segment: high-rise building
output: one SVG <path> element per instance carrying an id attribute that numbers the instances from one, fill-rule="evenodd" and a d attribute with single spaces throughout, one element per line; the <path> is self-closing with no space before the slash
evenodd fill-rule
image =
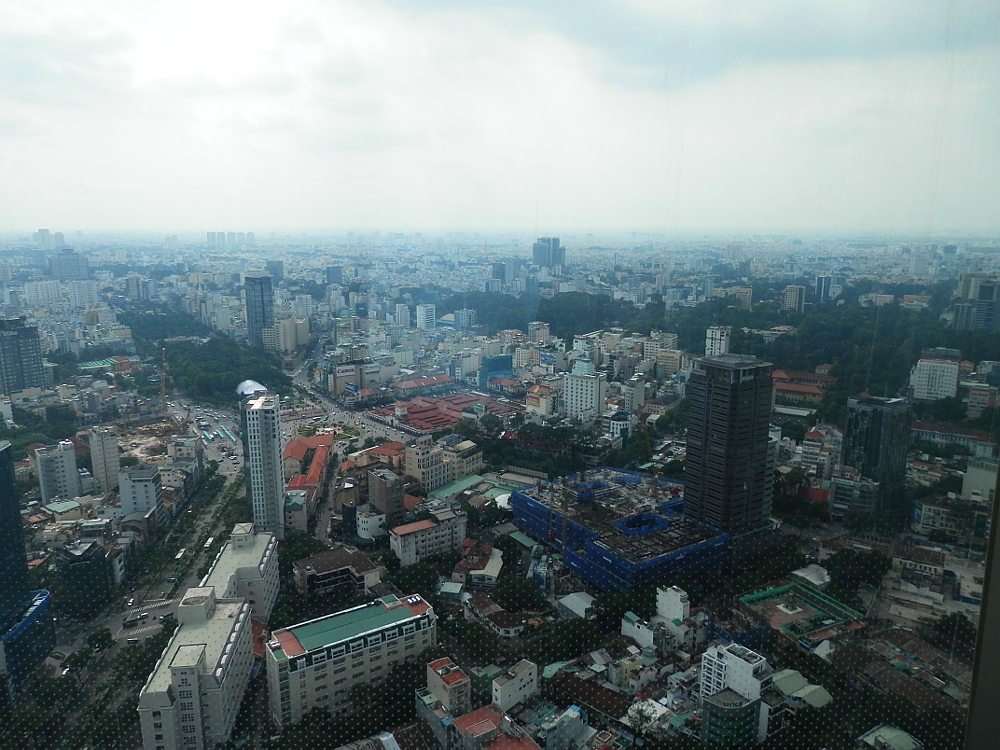
<path id="1" fill-rule="evenodd" d="M 960 275 L 956 295 L 959 300 L 955 303 L 953 324 L 956 329 L 971 330 L 1000 331 L 1000 278 L 993 274 L 983 273 L 968 273 Z"/>
<path id="2" fill-rule="evenodd" d="M 436 616 L 432 607 L 417 593 L 401 598 L 390 595 L 365 604 L 299 624 L 273 631 L 265 649 L 269 704 L 274 720 L 283 726 L 298 721 L 313 708 L 326 708 L 336 717 L 352 712 L 351 689 L 356 684 L 380 685 L 396 665 L 405 662 L 437 644 Z M 294 689 L 286 689 L 291 679 Z"/>
<path id="3" fill-rule="evenodd" d="M 875 510 L 885 510 L 901 498 L 905 482 L 906 470 L 906 458 L 909 441 L 911 410 L 905 399 L 878 397 L 864 395 L 848 399 L 847 411 L 841 456 L 841 476 L 852 472 L 861 478 L 879 484 L 879 499 Z"/>
<path id="4" fill-rule="evenodd" d="M 436 306 L 432 304 L 422 304 L 416 306 L 416 312 L 415 327 L 419 329 L 428 330 L 432 330 L 436 328 Z"/>
<path id="5" fill-rule="evenodd" d="M 782 309 L 794 311 L 800 313 L 804 311 L 806 287 L 799 285 L 789 285 L 784 288 L 782 302 Z"/>
<path id="6" fill-rule="evenodd" d="M 41 387 L 45 385 L 45 377 L 42 362 L 41 343 L 38 328 L 26 325 L 25 317 L 0 320 L 0 390 L 6 394 L 32 387 Z"/>
<path id="7" fill-rule="evenodd" d="M 65 440 L 58 443 L 35 450 L 35 463 L 40 485 L 40 492 L 43 502 L 47 502 L 56 497 L 71 499 L 81 496 L 81 481 L 75 459 L 75 447 L 71 441 Z"/>
<path id="8" fill-rule="evenodd" d="M 278 283 L 284 279 L 284 260 L 269 260 L 265 262 L 265 269 L 270 276 Z"/>
<path id="9" fill-rule="evenodd" d="M 245 298 L 248 339 L 254 346 L 263 347 L 263 330 L 274 325 L 274 296 L 271 276 L 247 276 L 245 280 Z"/>
<path id="10" fill-rule="evenodd" d="M 395 322 L 399 325 L 405 328 L 409 328 L 411 323 L 409 306 L 404 304 L 395 304 Z"/>
<path id="11" fill-rule="evenodd" d="M 703 715 L 702 739 L 714 747 L 749 747 L 766 738 L 769 715 L 768 706 L 760 699 L 771 683 L 774 671 L 763 656 L 739 644 L 732 643 L 727 645 L 711 645 L 703 655 L 701 663 L 700 696 Z"/>
<path id="12" fill-rule="evenodd" d="M 241 399 L 241 419 L 243 428 L 245 465 L 247 476 L 247 495 L 254 523 L 259 532 L 272 532 L 279 540 L 284 538 L 284 494 L 285 480 L 282 461 L 283 445 L 279 396 L 268 392 L 266 388 L 255 381 L 245 381 L 238 386 L 237 391 Z"/>
<path id="13" fill-rule="evenodd" d="M 14 476 L 14 466 L 10 441 L 0 441 L 0 633 L 4 633 L 21 611 L 28 599 L 29 591 L 24 537 L 22 531 L 22 523 Z"/>
<path id="14" fill-rule="evenodd" d="M 68 248 L 53 256 L 50 260 L 52 275 L 60 280 L 73 279 L 86 279 L 91 275 L 87 258 L 71 249 Z"/>
<path id="15" fill-rule="evenodd" d="M 532 251 L 533 263 L 538 266 L 547 267 L 563 266 L 565 263 L 565 248 L 560 246 L 560 239 L 557 237 L 543 237 L 537 239 L 533 246 Z"/>
<path id="16" fill-rule="evenodd" d="M 327 266 L 325 270 L 326 280 L 327 284 L 343 285 L 343 266 Z"/>
<path id="17" fill-rule="evenodd" d="M 141 513 L 145 515 L 155 510 L 158 516 L 162 511 L 163 489 L 159 466 L 152 464 L 129 466 L 119 473 L 118 479 L 121 502 L 121 507 L 123 514 Z"/>
<path id="18" fill-rule="evenodd" d="M 729 354 L 732 326 L 709 326 L 706 331 L 705 356 L 710 357 Z M 676 342 L 675 346 L 670 348 L 676 348 Z"/>
<path id="19" fill-rule="evenodd" d="M 89 436 L 90 450 L 94 476 L 100 492 L 106 493 L 114 489 L 118 484 L 118 476 L 120 469 L 120 461 L 118 437 L 114 429 L 107 427 L 95 427 L 90 430 Z"/>
<path id="20" fill-rule="evenodd" d="M 109 563 L 106 556 L 105 548 L 95 540 L 79 540 L 66 544 L 55 556 L 55 564 L 60 584 L 59 609 L 80 618 L 90 618 L 97 614 L 107 601 L 111 591 L 112 581 Z"/>
<path id="21" fill-rule="evenodd" d="M 454 316 L 455 324 L 455 328 L 460 331 L 468 331 L 475 327 L 477 322 L 477 312 L 473 309 L 460 309 L 455 311 Z"/>
<path id="22" fill-rule="evenodd" d="M 224 744 L 228 740 L 254 664 L 251 607 L 245 598 L 218 596 L 215 587 L 188 588 L 176 609 L 177 627 L 163 653 L 139 694 L 138 709 L 144 749 L 149 750 L 210 750 Z"/>
<path id="23" fill-rule="evenodd" d="M 55 630 L 50 608 L 51 596 L 47 590 L 30 591 L 18 494 L 16 487 L 12 445 L 7 441 L 0 441 L 0 724 L 9 722 L 8 714 L 15 701 L 19 690 L 35 672 L 55 646 Z"/>
<path id="24" fill-rule="evenodd" d="M 752 288 L 748 287 L 739 287 L 735 289 L 735 294 L 736 302 L 735 307 L 739 310 L 751 310 L 753 302 L 752 297 Z"/>
<path id="25" fill-rule="evenodd" d="M 217 236 L 216 232 L 206 232 L 206 243 L 208 247 L 217 247 L 217 242 L 216 238 Z"/>
<path id="26" fill-rule="evenodd" d="M 912 369 L 909 382 L 913 398 L 918 401 L 933 401 L 945 398 L 951 398 L 956 396 L 958 392 L 960 365 L 958 361 L 935 358 L 925 358 L 921 357 Z"/>
<path id="27" fill-rule="evenodd" d="M 566 375 L 564 379 L 564 400 L 565 416 L 571 419 L 579 419 L 587 421 L 592 421 L 602 417 L 606 407 L 607 389 L 606 375 L 602 372 L 588 373 L 584 372 L 578 373 L 574 372 Z"/>
<path id="28" fill-rule="evenodd" d="M 689 408 L 684 511 L 688 516 L 734 535 L 756 532 L 766 527 L 769 521 L 773 479 L 768 473 L 769 455 L 769 427 L 773 403 L 772 364 L 748 355 L 726 354 L 698 359 L 688 382 L 688 398 Z"/>
<path id="29" fill-rule="evenodd" d="M 390 470 L 382 468 L 377 468 L 369 471 L 368 483 L 370 503 L 380 512 L 386 515 L 386 522 L 387 528 L 392 528 L 404 522 L 406 510 L 404 503 L 404 484 L 401 478 Z"/>
<path id="30" fill-rule="evenodd" d="M 832 282 L 832 277 L 825 275 L 817 275 L 815 281 L 816 293 L 817 297 L 820 302 L 826 301 L 830 298 Z"/>

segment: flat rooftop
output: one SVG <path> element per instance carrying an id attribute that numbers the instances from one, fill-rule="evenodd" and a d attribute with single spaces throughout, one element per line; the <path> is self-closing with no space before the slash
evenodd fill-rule
<path id="1" fill-rule="evenodd" d="M 429 610 L 430 606 L 418 595 L 411 595 L 400 599 L 394 596 L 388 596 L 370 603 L 272 632 L 270 650 L 276 660 L 281 660 L 319 649 L 420 616 Z"/>
<path id="2" fill-rule="evenodd" d="M 244 599 L 217 599 L 213 612 L 207 620 L 192 622 L 184 622 L 179 625 L 156 667 L 143 688 L 143 692 L 152 693 L 164 692 L 171 683 L 171 666 L 186 664 L 196 655 L 204 654 L 206 673 L 214 672 L 231 633 L 236 627 L 239 621 L 240 612 L 244 605 Z M 250 618 L 248 605 L 245 617 Z"/>
<path id="3" fill-rule="evenodd" d="M 257 568 L 264 562 L 268 554 L 276 554 L 277 541 L 271 532 L 253 534 L 251 544 L 241 547 L 236 546 L 231 536 L 216 557 L 208 573 L 200 583 L 201 587 L 212 586 L 220 593 L 226 591 L 230 581 L 240 569 Z M 248 531 L 238 532 L 234 529 L 234 534 Z"/>
<path id="4" fill-rule="evenodd" d="M 718 538 L 721 532 L 678 514 L 660 512 L 659 505 L 671 499 L 665 482 L 654 485 L 652 477 L 605 468 L 587 472 L 579 478 L 571 477 L 561 485 L 546 484 L 523 489 L 518 491 L 561 515 L 566 492 L 566 519 L 588 529 L 596 535 L 596 540 L 615 554 L 631 563 L 640 564 L 702 542 Z"/>

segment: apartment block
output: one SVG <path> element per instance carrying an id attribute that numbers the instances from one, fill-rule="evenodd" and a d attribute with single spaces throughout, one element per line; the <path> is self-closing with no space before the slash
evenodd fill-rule
<path id="1" fill-rule="evenodd" d="M 275 721 L 282 725 L 298 721 L 313 707 L 328 709 L 334 716 L 343 716 L 352 711 L 348 692 L 354 685 L 378 683 L 388 676 L 394 665 L 415 658 L 420 652 L 437 644 L 436 616 L 432 607 L 417 594 L 401 598 L 389 596 L 343 611 L 274 631 L 265 651 L 269 705 Z"/>
<path id="2" fill-rule="evenodd" d="M 209 750 L 228 740 L 253 666 L 251 607 L 243 598 L 217 598 L 214 587 L 188 589 L 176 610 L 178 625 L 167 647 L 140 692 L 138 707 L 144 750 Z"/>
<path id="3" fill-rule="evenodd" d="M 240 523 L 235 525 L 229 538 L 216 557 L 208 573 L 200 583 L 200 587 L 211 587 L 221 594 L 221 598 L 243 598 L 250 606 L 253 617 L 267 623 L 280 588 L 277 549 L 277 540 L 273 534 L 268 532 L 257 533 L 253 523 Z"/>
<path id="4" fill-rule="evenodd" d="M 457 550 L 466 536 L 467 520 L 465 513 L 448 509 L 431 512 L 431 518 L 395 527 L 390 531 L 390 547 L 399 558 L 402 565 L 411 565 L 435 555 Z"/>
<path id="5" fill-rule="evenodd" d="M 499 677 L 495 678 L 492 683 L 492 703 L 505 711 L 509 711 L 516 705 L 523 702 L 538 693 L 538 672 L 536 663 L 523 659 Z"/>

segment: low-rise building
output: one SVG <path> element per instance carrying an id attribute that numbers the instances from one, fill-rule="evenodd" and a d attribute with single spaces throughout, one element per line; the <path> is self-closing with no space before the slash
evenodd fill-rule
<path id="1" fill-rule="evenodd" d="M 452 721 L 448 729 L 448 750 L 540 750 L 538 744 L 508 715 L 495 705 L 488 705 Z"/>
<path id="2" fill-rule="evenodd" d="M 176 609 L 178 627 L 140 693 L 138 707 L 144 749 L 149 750 L 209 750 L 228 740 L 253 666 L 250 604 L 242 598 L 217 598 L 214 587 L 189 588 Z"/>
<path id="3" fill-rule="evenodd" d="M 318 553 L 310 557 L 293 563 L 293 575 L 298 593 L 304 598 L 312 595 L 345 597 L 355 594 L 369 593 L 381 580 L 381 569 L 361 552 L 351 547 L 341 546 L 334 549 Z"/>
<path id="4" fill-rule="evenodd" d="M 402 565 L 412 565 L 434 555 L 457 550 L 465 538 L 467 525 L 467 518 L 464 512 L 447 508 L 431 512 L 431 518 L 395 527 L 390 533 L 390 547 L 397 555 Z"/>
<path id="5" fill-rule="evenodd" d="M 274 631 L 265 651 L 269 704 L 274 720 L 283 726 L 298 721 L 313 707 L 328 709 L 335 716 L 344 716 L 352 710 L 349 693 L 354 684 L 380 683 L 397 664 L 415 657 L 437 643 L 436 616 L 432 607 L 417 594 L 402 597 L 388 596 L 356 607 Z"/>
<path id="6" fill-rule="evenodd" d="M 270 532 L 256 533 L 254 523 L 240 523 L 235 525 L 229 538 L 216 557 L 208 573 L 200 583 L 200 587 L 213 587 L 223 599 L 244 598 L 250 606 L 253 616 L 264 622 L 268 620 L 280 588 L 276 537 Z"/>
<path id="7" fill-rule="evenodd" d="M 538 672 L 536 664 L 523 658 L 518 663 L 498 677 L 492 681 L 492 702 L 503 710 L 508 711 L 518 704 L 523 702 L 537 694 L 538 690 Z"/>

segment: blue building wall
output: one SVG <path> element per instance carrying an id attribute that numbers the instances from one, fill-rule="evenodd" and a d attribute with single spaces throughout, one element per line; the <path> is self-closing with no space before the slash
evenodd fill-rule
<path id="1" fill-rule="evenodd" d="M 568 550 L 563 543 L 562 514 L 516 490 L 512 495 L 512 510 L 517 525 L 526 533 L 535 539 L 564 551 L 567 567 L 603 590 L 629 590 L 656 583 L 669 576 L 693 574 L 723 564 L 729 557 L 729 535 L 720 532 L 716 537 L 640 563 L 632 563 L 599 544 L 597 533 L 572 520 L 567 521 Z M 659 514 L 669 519 L 680 515 L 671 509 L 679 506 L 677 500 L 661 504 Z"/>
<path id="2" fill-rule="evenodd" d="M 32 599 L 26 610 L 17 623 L 6 633 L 0 635 L 10 681 L 8 687 L 15 694 L 35 672 L 55 646 L 55 625 L 52 618 L 50 593 L 44 590 L 32 591 Z"/>

